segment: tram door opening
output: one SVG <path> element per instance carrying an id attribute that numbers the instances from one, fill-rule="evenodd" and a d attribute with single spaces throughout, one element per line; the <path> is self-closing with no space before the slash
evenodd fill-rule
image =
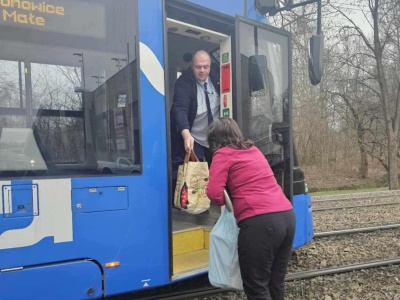
<path id="1" fill-rule="evenodd" d="M 230 37 L 224 34 L 213 31 L 176 20 L 172 19 L 166 19 L 167 31 L 168 54 L 167 59 L 169 93 L 165 96 L 169 97 L 169 103 L 168 112 L 172 108 L 175 84 L 180 75 L 191 67 L 192 55 L 198 50 L 204 50 L 210 54 L 211 60 L 210 72 L 220 72 L 220 78 L 225 77 L 225 85 L 230 87 L 231 75 L 231 67 L 227 68 L 222 75 L 221 48 L 224 52 L 229 53 L 228 58 L 231 58 L 230 52 L 231 44 Z M 178 278 L 180 273 L 192 270 L 200 270 L 208 267 L 208 235 L 219 216 L 221 211 L 220 207 L 214 206 L 212 203 L 210 209 L 205 213 L 198 215 L 191 215 L 174 208 L 172 209 L 173 253 L 173 277 Z M 181 263 L 188 260 L 183 257 L 186 255 L 195 255 L 195 259 L 191 259 L 196 265 Z M 172 176 L 172 197 L 175 190 L 176 171 L 173 167 Z M 224 99 L 221 92 L 220 99 L 221 115 L 224 107 Z M 225 107 L 229 103 L 225 95 Z M 214 87 L 221 91 L 220 85 Z M 231 94 L 229 94 L 229 99 L 231 104 Z M 224 64 L 228 63 L 224 57 Z M 201 247 L 195 247 L 198 243 Z"/>
<path id="2" fill-rule="evenodd" d="M 168 111 L 172 108 L 174 93 L 174 87 L 177 80 L 181 74 L 191 68 L 192 55 L 199 50 L 204 50 L 210 54 L 211 61 L 210 72 L 220 72 L 220 85 L 213 88 L 221 91 L 220 99 L 220 114 L 228 117 L 232 117 L 231 110 L 231 104 L 232 100 L 231 91 L 231 65 L 229 60 L 231 57 L 231 41 L 230 37 L 224 34 L 216 32 L 176 20 L 167 18 L 166 22 L 167 26 L 168 60 L 168 74 L 169 94 L 166 96 L 169 97 L 169 104 Z M 225 56 L 221 59 L 221 48 Z M 173 179 L 176 179 L 176 174 L 172 174 Z M 222 68 L 223 65 L 228 65 L 228 67 Z M 222 91 L 225 87 L 225 92 Z"/>

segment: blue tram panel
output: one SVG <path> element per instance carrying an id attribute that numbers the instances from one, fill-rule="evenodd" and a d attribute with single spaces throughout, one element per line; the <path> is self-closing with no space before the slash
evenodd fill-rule
<path id="1" fill-rule="evenodd" d="M 264 17 L 258 13 L 255 9 L 254 4 L 255 1 L 243 0 L 230 0 L 229 2 L 221 0 L 188 0 L 186 1 L 191 2 L 218 12 L 235 17 L 236 15 L 243 16 L 262 22 L 266 21 Z"/>
<path id="2" fill-rule="evenodd" d="M 106 187 L 103 186 L 99 187 L 95 187 L 72 189 L 72 209 L 73 213 L 83 213 L 126 209 L 128 208 L 128 189 L 126 186 Z"/>
<path id="3" fill-rule="evenodd" d="M 61 300 L 84 299 L 97 299 L 102 296 L 101 269 L 94 262 L 86 261 L 79 261 L 38 267 L 18 270 L 11 270 L 3 272 L 0 276 L 0 283 L 1 299 L 14 300 L 38 299 L 45 300 L 50 300 L 54 299 Z"/>
<path id="4" fill-rule="evenodd" d="M 244 9 L 245 11 L 245 1 L 241 0 L 232 0 L 228 2 L 226 1 L 216 0 L 218 1 L 212 0 L 186 0 L 188 1 L 215 11 L 222 12 L 227 15 L 233 16 L 239 15 L 244 16 L 245 14 Z"/>
<path id="5" fill-rule="evenodd" d="M 312 215 L 311 199 L 310 194 L 302 194 L 298 195 L 293 195 L 293 207 L 296 217 L 296 230 L 294 239 L 293 244 L 294 249 L 298 248 L 311 241 L 314 236 L 314 231 Z"/>

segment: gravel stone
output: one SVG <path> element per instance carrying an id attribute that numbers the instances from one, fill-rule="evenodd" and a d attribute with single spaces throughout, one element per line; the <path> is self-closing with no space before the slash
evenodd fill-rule
<path id="1" fill-rule="evenodd" d="M 292 273 L 373 261 L 394 258 L 400 258 L 400 229 L 393 229 L 374 232 L 337 236 L 314 239 L 308 244 L 294 251 L 288 269 L 288 273 Z M 332 275 L 316 277 L 310 279 L 286 282 L 286 299 L 295 300 L 334 300 L 338 299 L 371 300 L 400 300 L 400 264 L 383 267 L 373 268 Z M 315 232 L 322 232 L 400 223 L 400 204 L 348 209 L 341 209 L 325 211 L 313 212 L 313 217 Z M 374 203 L 400 202 L 400 191 L 391 192 L 369 193 L 323 197 L 313 197 L 313 208 L 331 207 L 339 205 L 347 206 Z M 226 292 L 199 298 L 189 298 L 186 300 L 243 300 L 247 297 L 241 292 Z M 332 199 L 333 201 L 319 202 L 317 201 Z"/>

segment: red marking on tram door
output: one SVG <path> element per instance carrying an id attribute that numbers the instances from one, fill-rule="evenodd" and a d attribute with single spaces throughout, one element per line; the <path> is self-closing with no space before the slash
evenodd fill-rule
<path id="1" fill-rule="evenodd" d="M 221 87 L 222 93 L 225 93 L 230 92 L 231 83 L 230 80 L 230 63 L 228 63 L 221 66 Z"/>

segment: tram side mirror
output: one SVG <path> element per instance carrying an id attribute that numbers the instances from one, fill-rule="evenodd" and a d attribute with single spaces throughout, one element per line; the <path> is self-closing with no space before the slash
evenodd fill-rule
<path id="1" fill-rule="evenodd" d="M 255 7 L 258 12 L 262 15 L 273 12 L 279 8 L 279 5 L 278 0 L 255 0 Z"/>
<path id="2" fill-rule="evenodd" d="M 309 49 L 309 74 L 310 80 L 313 85 L 318 85 L 321 81 L 323 74 L 323 39 L 323 35 L 314 35 L 310 38 Z"/>

